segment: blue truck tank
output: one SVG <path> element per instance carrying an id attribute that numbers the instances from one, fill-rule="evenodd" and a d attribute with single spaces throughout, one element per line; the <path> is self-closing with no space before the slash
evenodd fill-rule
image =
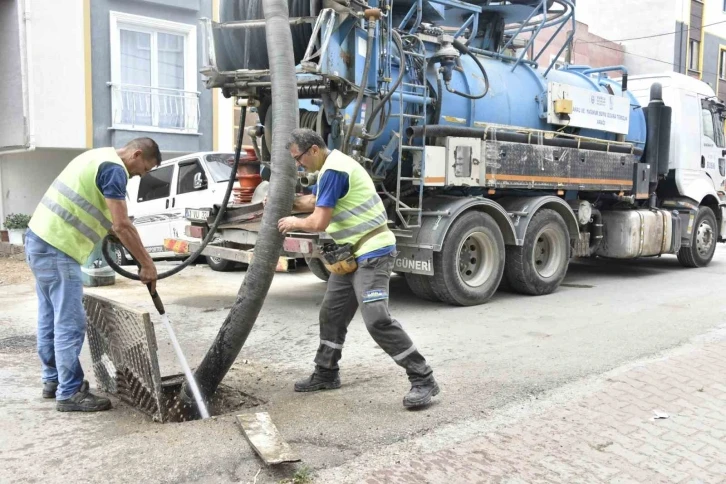
<path id="1" fill-rule="evenodd" d="M 562 126 L 549 124 L 546 117 L 547 101 L 547 86 L 549 82 L 555 82 L 595 92 L 620 95 L 621 85 L 609 78 L 582 74 L 589 67 L 577 66 L 550 71 L 545 79 L 543 71 L 522 63 L 512 70 L 513 63 L 482 56 L 477 56 L 487 72 L 490 87 L 487 95 L 480 99 L 471 100 L 442 89 L 441 113 L 435 120 L 435 106 L 431 105 L 427 107 L 428 124 L 436 124 L 467 127 L 481 127 L 481 123 L 503 125 L 549 131 L 557 131 Z M 461 69 L 454 69 L 451 85 L 453 89 L 472 95 L 484 92 L 485 83 L 479 68 L 469 55 L 459 57 Z M 646 139 L 646 126 L 644 114 L 639 102 L 631 93 L 626 91 L 631 107 L 629 130 L 625 140 L 642 149 Z M 582 136 L 606 140 L 616 140 L 617 134 L 591 129 L 581 129 L 577 134 Z M 426 76 L 434 92 L 429 95 L 439 97 L 438 89 L 443 85 L 438 83 L 438 64 L 430 65 Z M 379 140 L 372 146 L 374 152 L 382 147 L 383 141 Z M 398 126 L 391 116 L 388 127 L 397 130 Z M 404 101 L 404 110 L 411 111 L 411 103 Z M 393 114 L 398 112 L 398 102 L 393 102 Z M 398 76 L 398 67 L 393 66 L 393 76 Z M 385 140 L 391 136 L 381 136 Z"/>
<path id="2" fill-rule="evenodd" d="M 542 72 L 522 63 L 512 72 L 512 63 L 479 56 L 478 58 L 486 70 L 490 85 L 488 94 L 479 100 L 470 100 L 443 90 L 441 119 L 432 121 L 432 124 L 446 124 L 471 127 L 476 127 L 476 123 L 489 123 L 545 130 L 556 130 L 561 127 L 546 123 L 547 82 L 555 82 L 606 94 L 610 94 L 606 86 L 611 85 L 616 95 L 621 91 L 620 85 L 609 79 L 602 80 L 582 74 L 585 68 L 575 69 L 550 70 L 546 79 Z M 451 88 L 473 95 L 483 92 L 485 85 L 478 67 L 468 55 L 460 58 L 464 72 L 454 71 Z M 639 102 L 627 91 L 631 106 L 630 127 L 626 140 L 641 148 L 645 145 L 646 134 L 645 118 Z M 608 132 L 583 129 L 579 135 L 606 140 L 616 140 L 616 135 Z M 437 73 L 435 67 L 430 67 L 429 80 L 435 87 Z"/>

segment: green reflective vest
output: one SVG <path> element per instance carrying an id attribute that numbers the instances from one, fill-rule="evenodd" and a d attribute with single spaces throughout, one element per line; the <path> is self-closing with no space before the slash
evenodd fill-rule
<path id="1" fill-rule="evenodd" d="M 322 178 L 326 170 L 330 169 L 348 174 L 349 187 L 348 191 L 343 197 L 339 199 L 334 208 L 331 221 L 326 231 L 339 245 L 349 243 L 355 245 L 364 235 L 379 227 L 387 224 L 387 216 L 381 199 L 375 189 L 372 179 L 361 165 L 350 157 L 337 150 L 333 150 L 328 156 L 320 171 L 318 180 Z M 395 244 L 396 240 L 394 235 L 389 229 L 370 238 L 355 253 L 356 257 Z"/>
<path id="2" fill-rule="evenodd" d="M 104 197 L 96 184 L 96 178 L 100 165 L 105 162 L 115 163 L 123 167 L 128 178 L 129 172 L 113 148 L 102 148 L 88 151 L 73 159 L 56 179 L 46 192 L 31 219 L 29 226 L 34 233 L 46 242 L 82 264 L 86 262 L 94 247 L 112 228 L 112 218 Z"/>

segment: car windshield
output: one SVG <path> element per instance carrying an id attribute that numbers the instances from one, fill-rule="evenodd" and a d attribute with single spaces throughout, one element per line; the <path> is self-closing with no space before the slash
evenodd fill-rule
<path id="1" fill-rule="evenodd" d="M 212 154 L 206 155 L 205 160 L 215 182 L 220 182 L 229 181 L 232 171 L 232 166 L 234 163 L 234 154 L 230 153 L 221 153 L 217 154 Z"/>

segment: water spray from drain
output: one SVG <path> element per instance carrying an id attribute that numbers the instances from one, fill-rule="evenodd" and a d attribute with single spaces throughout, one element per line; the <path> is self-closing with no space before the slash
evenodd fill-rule
<path id="1" fill-rule="evenodd" d="M 147 286 L 153 302 L 168 333 L 178 360 L 181 366 L 193 395 L 202 419 L 208 419 L 210 415 L 203 400 L 200 390 L 183 353 L 169 320 L 162 302 L 157 292 L 148 284 Z"/>
<path id="2" fill-rule="evenodd" d="M 195 400 L 202 419 L 206 419 L 210 417 L 208 410 L 205 405 L 200 391 L 196 381 L 186 360 L 183 354 L 180 346 L 171 325 L 167 314 L 161 314 L 161 319 L 170 337 L 173 346 Z"/>

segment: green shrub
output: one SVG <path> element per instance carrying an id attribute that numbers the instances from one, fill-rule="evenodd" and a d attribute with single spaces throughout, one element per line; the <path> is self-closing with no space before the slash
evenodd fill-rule
<path id="1" fill-rule="evenodd" d="M 9 214 L 5 219 L 4 223 L 5 229 L 10 230 L 16 230 L 14 229 L 22 230 L 27 229 L 28 225 L 31 218 L 29 215 L 21 214 Z"/>

